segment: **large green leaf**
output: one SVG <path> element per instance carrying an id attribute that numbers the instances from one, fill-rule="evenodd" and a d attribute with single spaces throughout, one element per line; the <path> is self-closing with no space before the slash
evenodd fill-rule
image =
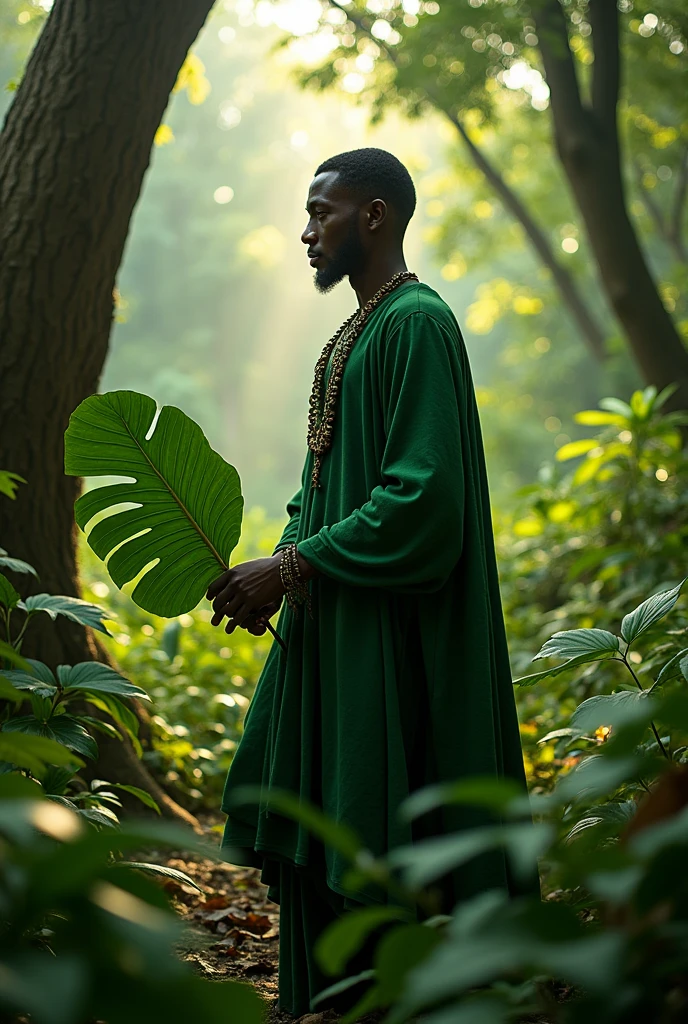
<path id="1" fill-rule="evenodd" d="M 4 676 L 0 675 L 0 700 L 7 700 L 15 703 L 19 703 L 23 701 L 24 697 L 18 689 Z"/>
<path id="2" fill-rule="evenodd" d="M 70 716 L 64 714 L 52 716 L 46 723 L 32 716 L 24 716 L 8 719 L 3 728 L 3 733 L 18 732 L 38 737 L 51 739 L 77 753 L 93 759 L 97 757 L 98 751 L 97 744 L 82 725 Z"/>
<path id="3" fill-rule="evenodd" d="M 97 661 L 90 661 L 71 666 L 60 665 L 57 669 L 57 675 L 60 685 L 66 690 L 84 690 L 95 693 L 105 693 L 123 697 L 129 697 L 150 700 L 148 694 L 141 688 L 131 682 L 108 666 Z"/>
<path id="4" fill-rule="evenodd" d="M 554 837 L 553 827 L 545 822 L 513 824 L 488 826 L 422 840 L 413 845 L 397 848 L 389 854 L 389 864 L 403 870 L 405 884 L 411 888 L 422 888 L 448 872 L 496 847 L 505 846 L 517 876 L 527 877 L 537 857 L 541 855 Z"/>
<path id="5" fill-rule="evenodd" d="M 20 602 L 20 596 L 9 581 L 4 575 L 0 574 L 0 605 L 10 610 L 14 609 Z"/>
<path id="6" fill-rule="evenodd" d="M 138 757 L 142 757 L 143 751 L 138 736 L 139 723 L 135 713 L 116 697 L 110 694 L 100 692 L 97 696 L 89 691 L 85 691 L 84 697 L 87 702 L 110 715 L 113 720 L 130 738 Z"/>
<path id="7" fill-rule="evenodd" d="M 593 754 L 582 761 L 571 771 L 559 779 L 554 794 L 556 799 L 563 804 L 584 801 L 588 804 L 599 798 L 615 792 L 622 783 L 637 778 L 641 762 L 639 758 L 634 756 L 624 757 L 606 757 L 600 754 Z"/>
<path id="8" fill-rule="evenodd" d="M 246 786 L 236 787 L 229 801 L 236 806 L 246 803 L 255 803 L 267 806 L 270 810 L 289 818 L 303 825 L 315 836 L 326 844 L 339 852 L 350 861 L 355 862 L 364 849 L 360 840 L 354 830 L 344 823 L 333 820 L 312 804 L 299 798 L 289 791 L 278 789 L 263 789 L 259 786 Z"/>
<path id="9" fill-rule="evenodd" d="M 147 791 L 135 786 L 127 784 L 103 782 L 102 785 L 110 789 L 118 789 L 136 797 L 146 806 L 153 810 L 160 815 L 161 813 L 158 803 L 155 800 Z M 99 792 L 99 787 L 92 783 L 92 788 L 95 792 Z"/>
<path id="10" fill-rule="evenodd" d="M 29 661 L 21 655 L 13 646 L 5 641 L 0 640 L 0 663 L 4 660 L 8 661 L 12 664 L 29 671 Z"/>
<path id="11" fill-rule="evenodd" d="M 93 716 L 80 714 L 75 719 L 92 730 L 99 732 L 113 739 L 122 741 L 122 735 L 118 729 L 110 723 L 99 719 Z"/>
<path id="12" fill-rule="evenodd" d="M 603 726 L 616 728 L 639 717 L 646 717 L 648 713 L 647 701 L 649 691 L 641 690 L 630 690 L 610 694 L 596 695 L 589 698 L 577 707 L 570 720 L 570 727 L 580 734 L 591 733 Z"/>
<path id="13" fill-rule="evenodd" d="M 436 808 L 448 804 L 463 804 L 488 808 L 502 813 L 511 803 L 524 795 L 524 789 L 514 779 L 485 776 L 478 776 L 421 788 L 404 801 L 400 809 L 400 815 L 406 820 L 411 820 Z"/>
<path id="14" fill-rule="evenodd" d="M 392 905 L 367 907 L 345 914 L 324 931 L 317 940 L 314 951 L 317 961 L 325 972 L 330 975 L 341 974 L 349 961 L 373 932 L 382 925 L 395 921 L 409 920 L 410 912 L 404 908 Z"/>
<path id="15" fill-rule="evenodd" d="M 383 938 L 376 949 L 374 960 L 381 1005 L 389 1005 L 397 1001 L 408 982 L 409 976 L 415 971 L 422 971 L 422 964 L 427 961 L 432 952 L 443 944 L 440 936 L 436 931 L 421 924 L 413 923 L 394 928 Z"/>
<path id="16" fill-rule="evenodd" d="M 58 616 L 62 616 L 80 624 L 99 631 L 109 636 L 109 632 L 103 623 L 103 619 L 110 616 L 97 605 L 70 596 L 58 595 L 38 594 L 29 597 L 18 605 L 29 614 L 41 611 L 46 612 L 54 621 Z"/>
<path id="17" fill-rule="evenodd" d="M 26 669 L 4 670 L 3 674 L 17 689 L 31 692 L 44 697 L 53 697 L 57 690 L 55 677 L 49 667 L 43 663 L 33 659 L 26 659 Z"/>
<path id="18" fill-rule="evenodd" d="M 667 682 L 679 677 L 683 674 L 683 666 L 685 662 L 688 666 L 688 648 L 679 651 L 662 667 L 653 686 L 650 688 L 650 692 L 654 692 L 658 688 L 662 686 Z"/>
<path id="19" fill-rule="evenodd" d="M 144 862 L 119 860 L 117 863 L 117 868 L 124 867 L 134 869 L 174 881 L 182 885 L 187 885 L 197 890 L 198 892 L 203 893 L 204 891 L 189 875 L 184 872 L 166 865 Z"/>
<path id="20" fill-rule="evenodd" d="M 78 499 L 75 508 L 76 521 L 83 529 L 96 516 L 109 515 L 100 519 L 87 535 L 90 546 L 104 561 L 115 584 L 120 587 L 144 572 L 131 595 L 136 603 L 148 612 L 171 618 L 195 607 L 212 581 L 228 566 L 231 553 L 239 538 L 243 505 L 238 474 L 211 447 L 199 427 L 180 410 L 166 405 L 157 418 L 154 399 L 134 392 L 120 391 L 88 398 L 73 412 L 65 437 L 65 472 L 70 475 L 127 477 L 131 480 L 93 489 Z M 134 506 L 112 513 L 113 507 L 133 502 Z"/>
<path id="21" fill-rule="evenodd" d="M 652 596 L 623 618 L 621 632 L 624 639 L 629 645 L 652 625 L 666 615 L 674 606 L 687 579 L 685 577 L 676 587 Z"/>
<path id="22" fill-rule="evenodd" d="M 0 548 L 0 568 L 5 568 L 18 573 L 30 574 L 38 578 L 36 570 L 28 563 L 20 559 L 10 557 L 5 549 Z"/>
<path id="23" fill-rule="evenodd" d="M 523 686 L 532 685 L 547 678 L 552 678 L 579 666 L 607 659 L 613 657 L 613 652 L 596 652 L 578 655 L 557 666 L 518 678 L 513 681 L 515 685 Z"/>
<path id="24" fill-rule="evenodd" d="M 48 764 L 60 765 L 73 764 L 83 766 L 84 762 L 61 743 L 44 735 L 31 734 L 20 731 L 13 731 L 9 729 L 10 722 L 18 719 L 14 719 L 6 723 L 0 733 L 0 759 L 27 769 L 40 779 Z"/>
<path id="25" fill-rule="evenodd" d="M 615 654 L 619 649 L 619 642 L 618 637 L 608 631 L 596 628 L 579 628 L 555 633 L 543 646 L 533 660 L 554 657 L 574 658 L 583 655 L 591 655 L 604 657 Z"/>

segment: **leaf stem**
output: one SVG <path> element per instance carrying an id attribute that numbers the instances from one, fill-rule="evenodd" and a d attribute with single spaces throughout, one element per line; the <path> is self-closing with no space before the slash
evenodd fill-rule
<path id="1" fill-rule="evenodd" d="M 30 610 L 27 614 L 25 621 L 13 643 L 13 646 L 18 650 L 27 628 L 31 617 L 31 613 Z"/>
<path id="2" fill-rule="evenodd" d="M 651 719 L 650 725 L 663 756 L 670 761 L 671 757 L 664 745 L 653 721 Z M 642 685 L 627 659 L 625 654 L 622 659 L 632 676 L 638 688 L 643 693 L 647 692 Z"/>
<path id="3" fill-rule="evenodd" d="M 285 654 L 287 653 L 287 648 L 286 644 L 284 640 L 276 631 L 269 621 L 266 624 L 268 630 L 274 638 L 278 643 Z"/>
<path id="4" fill-rule="evenodd" d="M 5 608 L 4 611 L 5 628 L 7 641 L 11 646 L 12 644 L 10 629 L 10 620 L 11 612 L 9 608 Z"/>

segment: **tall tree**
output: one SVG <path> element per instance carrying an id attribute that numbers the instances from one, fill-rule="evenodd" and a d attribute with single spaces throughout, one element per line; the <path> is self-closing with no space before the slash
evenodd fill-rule
<path id="1" fill-rule="evenodd" d="M 96 391 L 107 350 L 113 315 L 113 292 L 131 218 L 149 162 L 153 140 L 185 56 L 208 15 L 213 0 L 99 0 L 56 0 L 31 56 L 0 135 L 0 466 L 26 478 L 15 503 L 0 505 L 0 537 L 5 548 L 39 568 L 43 590 L 77 596 L 79 592 L 73 512 L 79 484 L 63 474 L 63 434 L 70 414 L 82 399 Z M 40 635 L 40 655 L 46 662 L 76 662 L 97 654 L 93 641 L 79 630 L 61 629 Z M 126 765 L 118 759 L 118 772 L 148 786 L 171 813 L 180 809 L 148 779 L 131 751 Z"/>
<path id="2" fill-rule="evenodd" d="M 685 153 L 681 144 L 687 92 L 681 85 L 688 67 L 685 14 L 680 0 L 656 0 L 656 13 L 640 18 L 631 0 L 569 0 L 466 0 L 460 3 L 437 3 L 432 0 L 327 0 L 321 27 L 337 40 L 322 65 L 304 71 L 303 80 L 323 89 L 337 83 L 371 101 L 377 117 L 392 103 L 416 116 L 432 106 L 453 124 L 473 162 L 485 176 L 504 208 L 520 223 L 534 252 L 552 275 L 562 301 L 591 351 L 601 352 L 603 333 L 582 289 L 556 256 L 551 230 L 540 222 L 510 181 L 510 167 L 498 166 L 477 140 L 476 122 L 499 124 L 502 97 L 507 91 L 520 92 L 527 101 L 522 124 L 551 107 L 558 162 L 588 237 L 604 295 L 647 382 L 662 387 L 674 381 L 680 385 L 673 404 L 688 405 L 688 355 L 655 277 L 626 198 L 632 163 L 622 149 L 618 119 L 653 126 L 653 143 L 663 150 L 663 174 L 677 164 L 675 192 L 670 214 L 660 212 L 664 238 L 675 254 L 682 255 L 686 189 Z M 632 52 L 638 72 L 620 94 L 621 69 Z M 645 188 L 644 205 L 657 207 Z M 663 130 L 668 115 L 680 122 Z"/>
<path id="3" fill-rule="evenodd" d="M 619 35 L 619 11 L 615 0 L 590 0 L 586 14 L 593 52 L 592 71 L 587 98 L 583 95 L 570 42 L 566 13 L 559 0 L 541 0 L 534 8 L 543 64 L 551 96 L 551 107 L 557 151 L 581 214 L 607 296 L 621 324 L 635 358 L 647 382 L 660 387 L 678 383 L 680 405 L 688 406 L 688 353 L 661 296 L 628 211 L 617 114 L 622 68 Z M 666 41 L 667 51 L 671 41 L 680 42 L 677 31 Z"/>

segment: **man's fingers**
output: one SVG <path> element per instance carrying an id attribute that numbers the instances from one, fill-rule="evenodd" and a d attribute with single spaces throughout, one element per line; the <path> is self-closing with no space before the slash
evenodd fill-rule
<path id="1" fill-rule="evenodd" d="M 224 586 L 217 594 L 212 602 L 213 607 L 215 611 L 219 611 L 221 607 L 225 606 L 231 600 L 233 593 L 231 586 Z"/>
<path id="2" fill-rule="evenodd" d="M 225 628 L 225 632 L 229 634 L 238 626 L 243 626 L 251 617 L 253 613 L 251 609 L 246 605 L 242 605 L 233 613 Z"/>
<path id="3" fill-rule="evenodd" d="M 256 623 L 252 625 L 245 625 L 244 628 L 252 635 L 257 636 L 261 636 L 265 634 L 266 630 L 266 626 Z"/>
<path id="4" fill-rule="evenodd" d="M 243 605 L 243 599 L 237 595 L 232 593 L 231 588 L 225 588 L 218 596 L 213 603 L 213 607 L 215 612 L 211 621 L 212 625 L 218 625 L 224 616 L 231 617 L 237 609 Z"/>
<path id="5" fill-rule="evenodd" d="M 212 601 L 227 584 L 227 578 L 230 571 L 226 571 L 212 583 L 208 588 L 206 596 L 209 601 Z"/>
<path id="6" fill-rule="evenodd" d="M 214 627 L 220 624 L 225 615 L 229 616 L 230 613 L 228 604 L 216 601 L 213 606 L 215 610 L 210 622 Z"/>
<path id="7" fill-rule="evenodd" d="M 246 622 L 252 619 L 256 615 L 255 610 L 251 608 L 243 602 L 241 598 L 235 596 L 225 605 L 217 609 L 211 620 L 212 625 L 219 625 L 225 616 L 229 619 L 226 628 L 226 632 L 230 633 L 238 626 L 244 626 Z"/>

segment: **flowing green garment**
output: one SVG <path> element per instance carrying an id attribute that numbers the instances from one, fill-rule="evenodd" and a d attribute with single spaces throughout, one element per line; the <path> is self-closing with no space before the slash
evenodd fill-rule
<path id="1" fill-rule="evenodd" d="M 293 880 L 315 871 L 341 906 L 384 901 L 382 891 L 344 889 L 345 861 L 335 850 L 321 850 L 304 828 L 266 808 L 232 803 L 233 790 L 242 785 L 285 788 L 320 806 L 331 817 L 352 827 L 376 856 L 421 837 L 471 827 L 486 820 L 477 809 L 454 806 L 411 824 L 398 818 L 397 808 L 409 793 L 428 783 L 480 775 L 514 778 L 526 786 L 498 585 L 484 458 L 479 421 L 467 355 L 456 320 L 446 303 L 429 287 L 409 281 L 381 302 L 353 347 L 344 371 L 331 450 L 324 456 L 320 489 L 311 488 L 312 454 L 307 455 L 301 489 L 288 506 L 290 518 L 277 549 L 292 542 L 320 575 L 311 583 L 312 615 L 283 608 L 277 628 L 287 643 L 286 654 L 273 644 L 245 722 L 245 730 L 229 772 L 223 807 L 228 816 L 223 843 L 231 860 L 264 867 L 264 878 L 293 930 L 294 900 L 285 908 L 287 871 Z M 492 887 L 516 890 L 503 853 L 494 852 L 471 861 L 445 882 L 446 907 Z M 284 1008 L 305 1013 L 304 994 L 283 998 Z M 282 954 L 280 992 L 286 992 L 289 950 Z"/>

